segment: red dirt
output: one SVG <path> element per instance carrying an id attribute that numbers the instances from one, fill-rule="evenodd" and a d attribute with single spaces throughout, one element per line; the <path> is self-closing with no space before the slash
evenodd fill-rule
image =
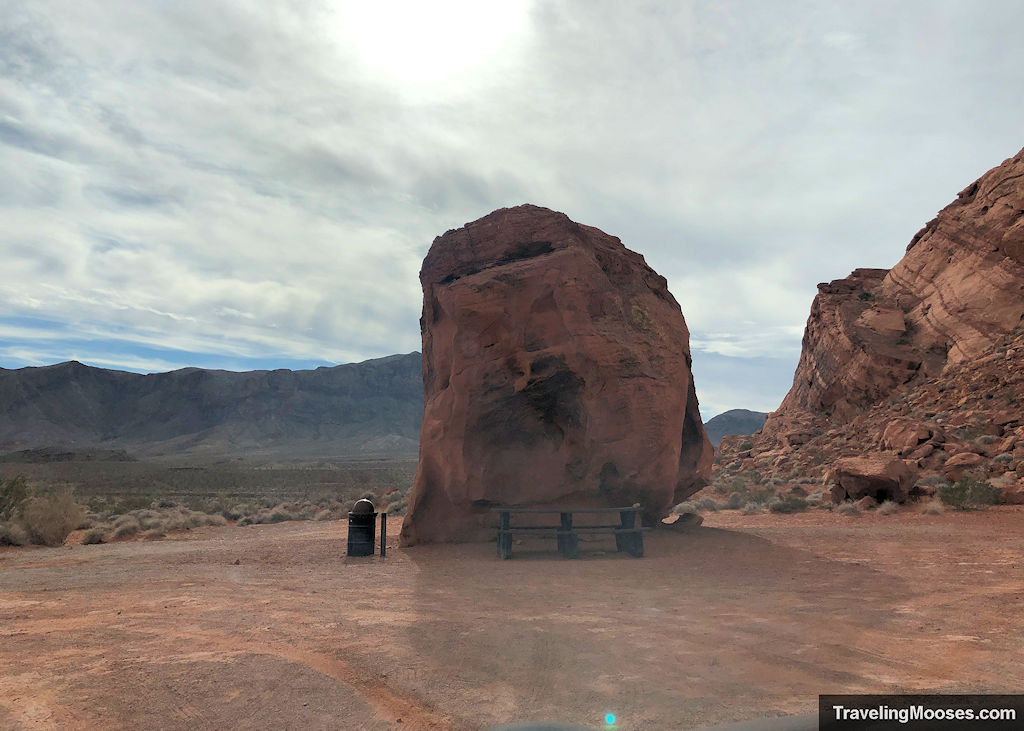
<path id="1" fill-rule="evenodd" d="M 589 541 L 581 561 L 562 561 L 551 544 L 523 544 L 512 561 L 498 561 L 492 544 L 391 548 L 386 558 L 345 559 L 342 523 L 303 523 L 202 529 L 167 540 L 53 548 L 0 549 L 0 727 L 17 729 L 202 728 L 477 729 L 505 721 L 555 720 L 599 727 L 607 710 L 618 713 L 621 729 L 674 729 L 760 716 L 813 711 L 820 692 L 1020 692 L 1024 685 L 1024 508 L 1002 507 L 975 513 L 844 517 L 820 511 L 788 516 L 716 513 L 690 535 L 659 531 L 647 536 L 645 559 L 630 559 Z M 389 525 L 389 536 L 398 537 L 398 520 Z"/>

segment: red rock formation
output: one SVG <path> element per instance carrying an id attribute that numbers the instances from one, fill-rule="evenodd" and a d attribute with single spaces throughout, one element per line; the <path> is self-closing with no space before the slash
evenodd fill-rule
<path id="1" fill-rule="evenodd" d="M 792 387 L 779 409 L 770 415 L 748 454 L 741 458 L 734 440 L 724 440 L 720 456 L 722 465 L 740 463 L 742 469 L 781 470 L 821 475 L 833 459 L 883 449 L 915 461 L 926 472 L 940 473 L 947 458 L 965 451 L 984 455 L 982 460 L 962 456 L 949 475 L 961 474 L 967 466 L 992 472 L 995 444 L 975 444 L 980 429 L 996 429 L 1009 440 L 1007 425 L 1019 422 L 1021 388 L 1008 382 L 1009 361 L 1016 362 L 1024 310 L 1024 149 L 969 186 L 913 237 L 902 260 L 890 270 L 858 269 L 847 278 L 820 285 L 807 322 L 801 355 Z M 998 423 L 997 415 L 1010 409 L 1011 420 Z M 1015 469 L 1022 459 L 1014 455 L 1009 465 Z"/>
<path id="2" fill-rule="evenodd" d="M 614 237 L 544 208 L 527 205 L 497 211 L 435 239 L 420 273 L 424 294 L 422 328 L 425 401 L 419 464 L 401 537 L 403 545 L 491 538 L 490 506 L 581 506 L 642 504 L 647 525 L 665 516 L 673 506 L 706 485 L 713 453 L 701 422 L 690 366 L 689 335 L 682 313 L 662 278 Z"/>
<path id="3" fill-rule="evenodd" d="M 905 501 L 916 477 L 916 469 L 909 466 L 903 461 L 884 454 L 873 454 L 864 456 L 839 459 L 834 465 L 832 478 L 839 489 L 833 488 L 832 497 L 834 502 L 838 503 L 847 499 L 856 500 L 867 497 L 879 503 L 885 500 Z"/>

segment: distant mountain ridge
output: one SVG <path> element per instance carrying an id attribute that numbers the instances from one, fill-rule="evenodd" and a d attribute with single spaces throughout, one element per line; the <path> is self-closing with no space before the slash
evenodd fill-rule
<path id="1" fill-rule="evenodd" d="M 752 411 L 744 409 L 734 409 L 722 413 L 705 422 L 704 426 L 713 445 L 717 448 L 723 436 L 732 435 L 747 435 L 755 433 L 764 425 L 768 413 Z"/>
<path id="2" fill-rule="evenodd" d="M 216 456 L 260 456 L 277 459 L 306 459 L 361 455 L 415 455 L 423 406 L 420 353 L 413 353 L 300 372 L 287 370 L 236 372 L 190 368 L 148 375 L 91 367 L 74 361 L 43 367 L 0 369 L 0 452 L 44 447 L 124 449 L 143 456 L 186 454 Z"/>

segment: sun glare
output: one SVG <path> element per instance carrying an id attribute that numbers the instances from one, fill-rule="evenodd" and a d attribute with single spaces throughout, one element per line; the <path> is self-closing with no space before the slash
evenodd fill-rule
<path id="1" fill-rule="evenodd" d="M 400 83 L 433 85 L 465 80 L 493 68 L 502 54 L 507 52 L 526 27 L 528 4 L 527 0 L 503 0 L 499 2 L 481 2 L 477 0 L 433 0 L 429 2 L 410 2 L 406 0 L 365 0 L 361 2 L 341 2 L 336 9 L 336 23 L 342 40 L 368 72 L 381 75 Z"/>

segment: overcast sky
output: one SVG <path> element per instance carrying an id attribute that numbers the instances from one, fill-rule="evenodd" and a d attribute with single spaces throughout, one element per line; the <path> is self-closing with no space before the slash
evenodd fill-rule
<path id="1" fill-rule="evenodd" d="M 148 372 L 195 366 L 242 369 L 331 365 L 419 349 L 419 266 L 433 237 L 504 206 L 536 202 L 615 235 L 667 278 L 690 326 L 698 393 L 705 418 L 732 407 L 773 410 L 789 388 L 815 286 L 861 266 L 892 267 L 915 232 L 974 179 L 1024 146 L 1024 2 L 979 2 L 782 2 L 460 1 L 390 2 L 167 0 L 0 0 L 0 366 L 11 368 L 75 359 L 94 365 Z"/>

